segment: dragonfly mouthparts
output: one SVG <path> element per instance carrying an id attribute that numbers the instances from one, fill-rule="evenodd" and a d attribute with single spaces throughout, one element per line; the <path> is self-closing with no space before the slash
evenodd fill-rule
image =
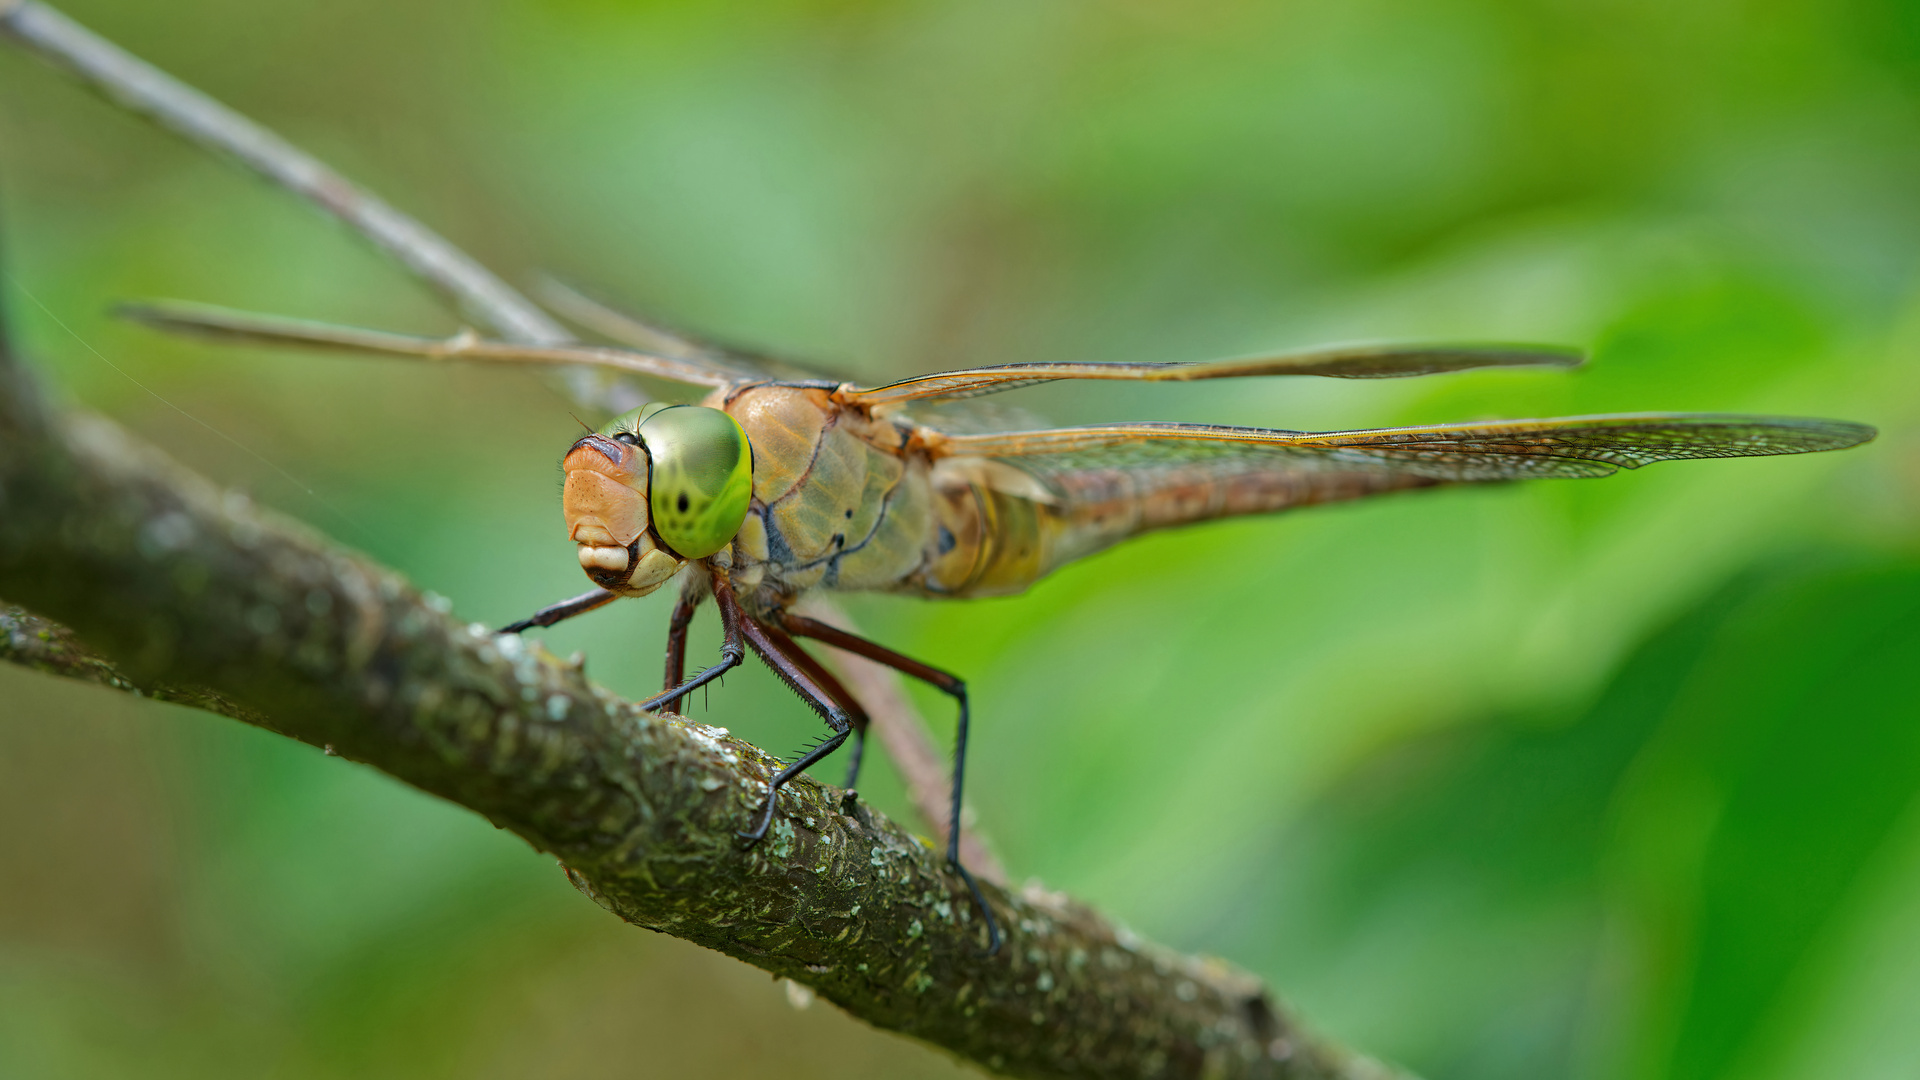
<path id="1" fill-rule="evenodd" d="M 578 554 L 581 567 L 591 575 L 597 570 L 619 575 L 623 575 L 629 570 L 631 561 L 628 549 L 622 546 L 585 544 L 579 545 Z"/>
<path id="2" fill-rule="evenodd" d="M 589 448 L 599 453 L 615 465 L 626 465 L 629 450 L 618 442 L 598 434 L 589 434 L 578 440 L 571 449 L 568 456 L 583 448 Z"/>

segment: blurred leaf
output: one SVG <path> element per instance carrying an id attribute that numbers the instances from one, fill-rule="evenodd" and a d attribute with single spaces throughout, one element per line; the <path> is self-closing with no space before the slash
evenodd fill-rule
<path id="1" fill-rule="evenodd" d="M 1662 765 L 1700 773 L 1720 800 L 1719 820 L 1702 855 L 1690 977 L 1680 979 L 1679 1031 L 1665 1076 L 1725 1076 L 1747 1055 L 1775 1049 L 1780 1041 L 1770 1030 L 1787 982 L 1803 964 L 1920 790 L 1920 615 L 1920 565 L 1884 563 L 1789 575 L 1741 606 L 1676 701 L 1666 737 L 1687 763 Z"/>
<path id="2" fill-rule="evenodd" d="M 1594 1025 L 1638 1020 L 1644 1076 L 1718 1077 L 1792 1042 L 1778 1026 L 1787 992 L 1920 792 L 1920 669 L 1904 660 L 1920 653 L 1920 561 L 1808 555 L 1748 573 L 1637 647 L 1591 706 L 1575 718 L 1497 717 L 1398 745 L 1371 760 L 1306 814 L 1275 853 L 1252 865 L 1285 870 L 1248 895 L 1237 891 L 1208 905 L 1214 917 L 1236 921 L 1228 940 L 1268 961 L 1315 1013 L 1361 1026 L 1341 1029 L 1413 1064 L 1433 1079 L 1576 1075 L 1623 1050 L 1593 1043 Z M 1401 1004 L 1386 1021 L 1346 995 L 1377 995 L 1386 986 Z"/>

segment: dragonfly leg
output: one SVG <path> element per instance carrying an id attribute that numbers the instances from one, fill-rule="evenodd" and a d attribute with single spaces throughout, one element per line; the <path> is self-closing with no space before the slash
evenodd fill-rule
<path id="1" fill-rule="evenodd" d="M 696 590 L 690 582 L 688 587 L 684 589 L 671 614 L 665 659 L 665 677 L 662 690 L 672 690 L 685 680 L 685 662 L 688 632 L 697 607 L 705 598 L 707 592 L 703 589 Z"/>
<path id="2" fill-rule="evenodd" d="M 739 834 L 750 846 L 763 838 L 772 823 L 780 787 L 840 747 L 857 730 L 864 730 L 868 718 L 847 693 L 843 686 L 778 627 L 763 623 L 742 613 L 739 621 L 746 642 L 771 670 L 824 719 L 834 731 L 828 738 L 778 773 L 769 783 L 766 806 L 753 830 Z M 716 594 L 716 599 L 722 600 L 722 610 L 733 597 Z"/>
<path id="3" fill-rule="evenodd" d="M 985 921 L 989 932 L 989 955 L 998 951 L 1001 939 L 996 920 L 974 878 L 961 861 L 959 852 L 964 774 L 969 724 L 969 703 L 964 681 L 952 674 L 910 658 L 878 644 L 808 617 L 783 612 L 781 626 L 794 636 L 811 638 L 882 664 L 925 682 L 956 699 L 958 712 L 947 851 L 947 861 L 965 883 Z"/>
<path id="4" fill-rule="evenodd" d="M 639 704 L 642 711 L 653 711 L 678 701 L 694 690 L 718 678 L 741 663 L 744 658 L 741 627 L 745 617 L 733 595 L 730 586 L 717 572 L 712 580 L 712 588 L 720 615 L 724 636 L 720 661 L 691 678 Z M 674 648 L 670 641 L 668 656 L 669 674 L 674 674 Z M 684 631 L 682 631 L 680 654 L 684 663 Z M 674 615 L 677 622 L 681 610 L 676 606 Z M 690 621 L 692 611 L 689 607 L 687 616 Z"/>
<path id="5" fill-rule="evenodd" d="M 547 627 L 569 618 L 601 607 L 617 598 L 615 594 L 604 589 L 597 588 L 587 593 L 543 608 L 529 617 L 503 627 L 496 633 L 503 634 L 517 634 L 534 627 Z"/>
<path id="6" fill-rule="evenodd" d="M 787 659 L 804 670 L 845 712 L 852 728 L 850 757 L 842 802 L 843 812 L 851 814 L 857 802 L 857 781 L 863 758 L 866 734 L 870 721 L 867 712 L 840 680 L 777 627 L 763 625 L 769 632 L 769 637 Z"/>
<path id="7" fill-rule="evenodd" d="M 769 830 L 775 813 L 777 796 L 780 788 L 807 769 L 839 748 L 852 732 L 848 729 L 835 732 L 799 759 L 784 768 L 770 781 L 766 804 L 758 822 L 752 830 L 736 834 L 750 846 L 762 840 Z"/>
<path id="8" fill-rule="evenodd" d="M 851 814 L 857 802 L 857 782 L 864 753 L 866 730 L 864 724 L 855 728 L 845 784 L 845 793 L 842 800 L 842 812 Z"/>

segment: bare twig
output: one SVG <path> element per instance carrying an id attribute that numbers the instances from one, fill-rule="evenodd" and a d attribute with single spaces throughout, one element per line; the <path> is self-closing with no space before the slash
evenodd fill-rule
<path id="1" fill-rule="evenodd" d="M 0 604 L 0 659 L 47 673 L 128 692 L 140 693 L 139 688 L 111 663 L 80 644 L 70 630 L 16 606 Z"/>
<path id="2" fill-rule="evenodd" d="M 200 146 L 233 157 L 262 176 L 328 212 L 453 301 L 459 310 L 509 340 L 530 344 L 559 344 L 571 339 L 564 327 L 479 263 L 416 220 L 364 190 L 272 132 L 130 54 L 34 0 L 0 3 L 0 31 L 129 111 L 149 119 Z"/>

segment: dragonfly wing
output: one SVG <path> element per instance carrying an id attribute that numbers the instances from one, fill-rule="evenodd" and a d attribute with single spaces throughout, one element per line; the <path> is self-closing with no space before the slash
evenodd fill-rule
<path id="1" fill-rule="evenodd" d="M 1441 482 L 1477 482 L 1542 477 L 1592 477 L 1666 460 L 1777 455 L 1848 448 L 1873 438 L 1876 431 L 1867 425 L 1832 420 L 1716 414 L 1640 413 L 1314 433 L 1213 425 L 1143 422 L 990 434 L 940 434 L 931 445 L 939 455 L 1016 459 L 1021 467 L 1043 474 L 1089 467 L 1157 467 L 1213 464 L 1225 470 L 1339 467 L 1412 474 Z"/>
<path id="2" fill-rule="evenodd" d="M 627 349 L 584 345 L 526 346 L 482 339 L 468 331 L 447 340 L 390 333 L 177 302 L 156 302 L 118 307 L 120 315 L 167 332 L 231 341 L 410 357 L 421 359 L 545 365 L 587 365 L 693 385 L 715 387 L 729 385 L 753 376 L 726 371 L 705 363 Z"/>
<path id="3" fill-rule="evenodd" d="M 734 374 L 766 379 L 842 381 L 829 368 L 808 362 L 801 362 L 717 342 L 613 306 L 563 282 L 548 277 L 536 289 L 543 303 L 569 320 L 610 340 L 648 352 L 716 366 Z"/>
<path id="4" fill-rule="evenodd" d="M 1539 366 L 1572 367 L 1583 362 L 1579 351 L 1545 345 L 1343 345 L 1272 355 L 1192 363 L 1042 363 L 1002 365 L 928 374 L 874 388 L 844 387 L 836 394 L 844 403 L 871 406 L 895 405 L 918 400 L 969 398 L 1057 380 L 1078 379 L 1161 382 L 1286 375 L 1312 375 L 1343 378 L 1387 378 L 1415 376 L 1488 367 Z"/>
<path id="5" fill-rule="evenodd" d="M 955 475 L 976 477 L 997 491 L 1045 503 L 1042 572 L 1139 533 L 1170 526 L 1435 485 L 1548 477 L 1595 477 L 1664 460 L 1785 454 L 1841 449 L 1870 440 L 1876 432 L 1866 425 L 1831 420 L 1703 414 L 1630 414 L 1317 433 L 1173 423 L 1130 423 L 991 434 L 926 433 L 926 445 Z M 1011 470 L 1026 478 L 1031 492 L 993 478 Z"/>

